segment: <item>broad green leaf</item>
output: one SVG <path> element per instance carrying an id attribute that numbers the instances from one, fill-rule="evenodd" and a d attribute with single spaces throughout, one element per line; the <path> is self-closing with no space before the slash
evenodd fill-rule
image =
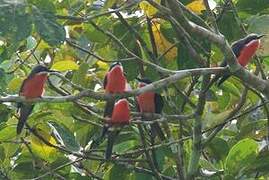
<path id="1" fill-rule="evenodd" d="M 75 137 L 71 131 L 67 128 L 61 124 L 61 125 L 51 121 L 48 123 L 51 128 L 52 128 L 53 132 L 54 135 L 58 142 L 60 143 L 68 149 L 72 151 L 78 151 L 80 150 L 80 146 L 77 141 Z"/>
<path id="2" fill-rule="evenodd" d="M 4 163 L 3 162 L 5 159 L 6 158 L 5 149 L 3 146 L 0 146 L 0 163 Z"/>
<path id="3" fill-rule="evenodd" d="M 40 11 L 48 13 L 55 13 L 56 9 L 55 5 L 52 3 L 55 1 L 51 0 L 30 0 L 28 1 L 40 10 Z"/>
<path id="4" fill-rule="evenodd" d="M 268 38 L 269 30 L 269 15 L 264 15 L 262 16 L 254 17 L 250 19 L 249 24 L 248 31 L 254 33 L 260 34 L 264 34 L 268 36 L 266 36 L 261 39 L 261 46 L 257 52 L 258 55 L 263 56 L 269 56 L 269 36 Z"/>
<path id="5" fill-rule="evenodd" d="M 7 1 L 1 0 L 0 3 L 1 3 L 0 10 L 0 18 L 1 16 L 0 22 L 2 25 L 0 28 L 0 36 L 4 37 L 10 41 L 11 42 L 21 41 L 30 35 L 32 28 L 31 26 L 32 20 L 27 12 L 26 14 L 26 7 L 23 1 Z"/>
<path id="6" fill-rule="evenodd" d="M 253 14 L 260 13 L 265 10 L 269 8 L 269 5 L 267 0 L 255 0 L 255 2 L 252 0 L 237 0 L 236 3 L 236 8 L 237 8 L 239 12 L 245 12 L 249 14 Z"/>
<path id="7" fill-rule="evenodd" d="M 151 4 L 146 1 L 143 1 L 139 3 L 139 6 L 144 12 L 148 17 L 151 17 L 155 15 L 158 11 L 158 9 L 157 9 L 151 5 Z M 162 1 L 160 0 L 156 0 L 157 3 L 159 3 Z"/>
<path id="8" fill-rule="evenodd" d="M 52 162 L 56 159 L 56 155 L 57 149 L 56 149 L 53 147 L 46 145 L 42 140 L 35 136 L 36 135 L 31 134 L 30 139 L 31 143 L 31 147 L 34 153 L 38 155 L 41 158 L 47 161 Z M 56 145 L 56 141 L 54 137 L 50 135 L 47 131 L 47 129 L 36 128 L 38 134 L 48 142 L 54 145 Z"/>
<path id="9" fill-rule="evenodd" d="M 121 153 L 125 153 L 124 152 L 129 150 L 137 146 L 138 144 L 137 140 L 128 140 L 130 141 L 125 141 L 121 143 L 117 144 L 114 146 L 113 147 L 113 151 Z"/>
<path id="10" fill-rule="evenodd" d="M 220 86 L 222 90 L 226 92 L 230 92 L 232 94 L 237 97 L 240 97 L 241 93 L 239 89 L 232 83 L 228 81 L 226 81 Z"/>
<path id="11" fill-rule="evenodd" d="M 247 173 L 251 173 L 255 172 L 254 173 L 258 171 L 260 172 L 264 172 L 265 174 L 268 173 L 269 167 L 268 168 L 269 160 L 269 152 L 267 148 L 265 146 L 264 149 L 261 150 L 258 155 L 254 163 L 252 163 L 252 164 L 247 171 L 249 172 Z"/>
<path id="12" fill-rule="evenodd" d="M 242 33 L 241 34 L 240 28 L 238 24 L 234 19 L 234 17 L 233 12 L 231 12 L 229 11 L 222 15 L 221 20 L 220 19 L 217 23 L 221 33 L 230 41 L 235 41 L 240 38 Z M 234 28 L 231 28 L 232 27 Z"/>
<path id="13" fill-rule="evenodd" d="M 224 160 L 226 157 L 229 151 L 229 147 L 227 142 L 223 139 L 218 137 L 215 137 L 208 145 L 207 149 L 211 156 L 212 156 L 217 160 Z"/>
<path id="14" fill-rule="evenodd" d="M 258 140 L 258 139 L 262 140 L 267 134 L 267 119 L 260 119 L 262 120 L 252 121 L 254 122 L 249 122 L 241 127 L 240 126 L 240 131 L 237 135 L 238 140 L 239 139 L 246 138 L 254 138 Z"/>
<path id="15" fill-rule="evenodd" d="M 203 0 L 195 0 L 185 6 L 187 7 L 187 8 L 195 13 L 199 15 L 203 13 L 202 12 L 206 10 L 206 8 L 204 4 Z M 216 6 L 217 5 L 215 1 L 213 0 L 208 0 L 208 3 L 211 10 L 213 10 Z"/>
<path id="16" fill-rule="evenodd" d="M 12 170 L 11 175 L 12 179 L 31 179 L 37 176 L 38 173 L 33 166 L 33 163 L 30 161 L 22 163 L 16 165 Z"/>
<path id="17" fill-rule="evenodd" d="M 38 9 L 34 8 L 33 15 L 35 26 L 37 31 L 43 40 L 47 42 L 48 44 L 52 46 L 56 46 L 59 45 L 65 41 L 66 33 L 64 27 L 58 23 L 53 15 L 39 11 Z"/>
<path id="18" fill-rule="evenodd" d="M 225 173 L 228 174 L 235 176 L 241 174 L 244 169 L 245 168 L 251 165 L 254 161 L 257 155 L 258 149 L 258 145 L 254 140 L 247 138 L 240 141 L 231 148 L 228 155 L 227 156 L 225 164 Z"/>
<path id="19" fill-rule="evenodd" d="M 159 54 L 162 55 L 163 53 L 167 53 L 165 55 L 166 60 L 169 61 L 174 61 L 177 56 L 178 51 L 177 46 L 171 47 L 174 45 L 166 39 L 163 35 L 161 31 L 161 24 L 156 22 L 152 24 L 152 30 L 155 41 L 156 46 Z M 168 52 L 166 51 L 169 50 Z"/>
<path id="20" fill-rule="evenodd" d="M 104 180 L 117 179 L 128 179 L 128 178 L 130 175 L 130 173 L 126 167 L 122 165 L 113 165 L 112 168 L 109 169 L 106 173 L 104 177 Z"/>
<path id="21" fill-rule="evenodd" d="M 205 128 L 211 128 L 215 127 L 215 126 L 223 123 L 224 121 L 228 116 L 233 109 L 228 109 L 224 111 L 219 112 L 221 113 L 216 113 L 212 112 L 212 111 L 211 107 L 212 108 L 209 104 L 207 101 L 205 109 L 204 122 L 203 124 Z"/>
<path id="22" fill-rule="evenodd" d="M 107 42 L 107 36 L 106 36 L 101 32 L 95 29 L 92 25 L 88 24 L 85 25 L 85 31 L 87 32 L 85 32 L 88 37 L 90 41 L 100 43 L 102 44 Z"/>
<path id="23" fill-rule="evenodd" d="M 16 137 L 16 129 L 14 124 L 14 126 L 10 125 L 7 126 L 5 125 L 1 127 L 0 132 L 0 141 L 10 140 L 11 139 L 15 137 Z"/>
<path id="24" fill-rule="evenodd" d="M 8 90 L 11 92 L 18 92 L 21 86 L 24 79 L 25 78 L 19 77 L 15 77 L 10 81 L 9 82 L 7 86 Z"/>
<path id="25" fill-rule="evenodd" d="M 26 48 L 27 50 L 31 50 L 34 49 L 37 44 L 36 40 L 33 36 L 29 36 L 26 40 L 27 40 L 26 44 Z"/>
<path id="26" fill-rule="evenodd" d="M 83 63 L 77 68 L 79 69 L 75 72 L 74 73 L 72 80 L 75 84 L 78 84 L 84 87 L 88 87 L 86 86 L 88 85 L 86 77 L 89 69 L 90 68 L 88 64 L 87 63 Z"/>
<path id="27" fill-rule="evenodd" d="M 135 172 L 131 174 L 131 176 L 132 180 L 153 180 L 156 179 L 152 176 L 148 174 Z"/>
<path id="28" fill-rule="evenodd" d="M 59 61 L 53 64 L 51 68 L 51 69 L 59 71 L 64 71 L 73 70 L 77 70 L 79 69 L 79 65 L 77 64 L 73 61 L 67 60 L 62 60 L 64 61 Z"/>

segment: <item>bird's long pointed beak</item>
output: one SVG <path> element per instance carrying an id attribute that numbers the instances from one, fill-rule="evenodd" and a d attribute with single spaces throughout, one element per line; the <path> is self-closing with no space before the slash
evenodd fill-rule
<path id="1" fill-rule="evenodd" d="M 48 73 L 60 73 L 60 71 L 52 70 L 48 70 Z"/>
<path id="2" fill-rule="evenodd" d="M 260 39 L 265 36 L 267 35 L 263 34 L 261 35 L 260 35 L 256 38 Z"/>
<path id="3" fill-rule="evenodd" d="M 138 77 L 135 78 L 135 79 L 140 82 L 143 80 Z"/>
<path id="4" fill-rule="evenodd" d="M 38 74 L 40 75 L 44 74 L 57 73 L 61 73 L 59 71 L 51 70 L 46 70 L 48 71 L 39 72 Z"/>

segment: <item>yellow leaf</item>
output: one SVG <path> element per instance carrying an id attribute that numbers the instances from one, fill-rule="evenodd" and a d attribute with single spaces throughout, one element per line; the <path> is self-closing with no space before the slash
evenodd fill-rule
<path id="1" fill-rule="evenodd" d="M 97 63 L 96 63 L 100 69 L 102 69 L 106 71 L 110 68 L 109 67 L 108 63 L 103 62 L 101 61 L 97 61 Z"/>
<path id="2" fill-rule="evenodd" d="M 78 70 L 79 66 L 78 64 L 77 64 L 73 61 L 67 60 L 63 60 L 65 61 L 59 61 L 53 64 L 51 69 L 59 71 L 75 70 Z"/>
<path id="3" fill-rule="evenodd" d="M 152 25 L 152 29 L 153 33 L 157 48 L 158 52 L 161 54 L 165 53 L 169 48 L 171 48 L 172 44 L 161 34 L 160 29 L 160 24 L 156 22 L 155 21 Z M 168 60 L 174 60 L 176 58 L 177 54 L 177 47 L 173 47 L 173 48 L 168 51 L 165 55 L 165 58 Z"/>
<path id="4" fill-rule="evenodd" d="M 158 10 L 149 3 L 145 1 L 143 1 L 139 3 L 140 8 L 141 8 L 148 17 L 151 17 L 156 14 Z M 157 3 L 160 3 L 160 0 L 156 0 Z"/>
<path id="5" fill-rule="evenodd" d="M 8 88 L 11 92 L 15 92 L 19 91 L 21 85 L 24 79 L 25 78 L 18 77 L 14 77 L 8 84 Z"/>
<path id="6" fill-rule="evenodd" d="M 31 134 L 30 139 L 31 145 L 31 149 L 32 147 L 33 152 L 43 159 L 47 160 L 48 161 L 53 161 L 54 158 L 56 154 L 56 149 L 53 147 L 47 145 L 41 140 L 37 137 L 35 135 Z M 50 144 L 56 145 L 56 140 L 47 132 L 46 131 L 39 128 L 36 129 L 36 130 L 40 136 L 42 136 L 46 141 L 52 143 Z"/>
<path id="7" fill-rule="evenodd" d="M 197 14 L 202 14 L 202 11 L 206 10 L 206 8 L 203 2 L 203 0 L 194 0 L 193 2 L 189 3 L 186 7 L 190 10 Z"/>

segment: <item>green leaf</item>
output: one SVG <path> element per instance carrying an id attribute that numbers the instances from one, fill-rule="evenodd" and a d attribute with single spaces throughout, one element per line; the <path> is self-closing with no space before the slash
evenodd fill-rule
<path id="1" fill-rule="evenodd" d="M 252 121 L 254 122 L 249 122 L 242 127 L 240 127 L 240 131 L 237 135 L 237 139 L 248 138 L 246 137 L 258 139 L 262 140 L 267 134 L 267 119 L 261 119 L 263 120 Z"/>
<path id="2" fill-rule="evenodd" d="M 15 126 L 14 126 L 8 125 L 10 126 L 6 126 L 0 127 L 0 141 L 10 140 L 11 139 L 16 136 L 16 132 L 15 128 L 16 130 Z"/>
<path id="3" fill-rule="evenodd" d="M 18 92 L 21 86 L 24 79 L 25 78 L 19 77 L 14 77 L 14 78 L 10 80 L 7 86 L 8 90 L 11 92 Z"/>
<path id="4" fill-rule="evenodd" d="M 199 67 L 199 66 L 195 60 L 191 58 L 189 53 L 187 47 L 181 43 L 180 44 L 178 48 L 178 56 L 177 61 L 178 69 L 188 69 L 195 68 Z"/>
<path id="5" fill-rule="evenodd" d="M 37 44 L 36 40 L 33 36 L 29 36 L 26 40 L 27 41 L 26 44 L 26 48 L 27 50 L 31 50 L 35 48 Z"/>
<path id="6" fill-rule="evenodd" d="M 135 172 L 131 175 L 132 179 L 137 180 L 155 180 L 154 176 L 148 174 Z"/>
<path id="7" fill-rule="evenodd" d="M 110 8 L 116 3 L 117 3 L 118 0 L 109 0 L 105 1 L 104 7 L 105 9 Z"/>
<path id="8" fill-rule="evenodd" d="M 80 65 L 78 69 L 78 71 L 74 72 L 74 74 L 72 80 L 73 83 L 81 85 L 84 87 L 87 87 L 88 83 L 87 85 L 86 77 L 89 69 L 89 64 L 87 63 L 84 63 L 80 64 Z"/>
<path id="9" fill-rule="evenodd" d="M 226 159 L 225 166 L 225 173 L 232 175 L 234 175 L 234 176 L 239 174 L 247 167 L 254 161 L 257 155 L 258 149 L 258 145 L 254 140 L 247 138 L 240 141 L 232 147 Z"/>
<path id="10" fill-rule="evenodd" d="M 0 163 L 4 163 L 2 162 L 4 161 L 6 157 L 5 150 L 3 146 L 0 146 Z"/>
<path id="11" fill-rule="evenodd" d="M 106 43 L 107 41 L 107 36 L 105 35 L 101 32 L 95 29 L 92 25 L 88 24 L 85 25 L 85 31 L 87 32 L 85 32 L 89 40 L 93 42 L 102 43 Z"/>
<path id="12" fill-rule="evenodd" d="M 126 167 L 122 165 L 113 165 L 111 169 L 107 171 L 107 172 L 104 177 L 104 180 L 117 179 L 128 179 L 128 177 L 130 174 L 128 169 L 126 169 Z"/>
<path id="13" fill-rule="evenodd" d="M 212 156 L 217 160 L 224 160 L 226 157 L 229 151 L 229 147 L 227 142 L 223 139 L 218 137 L 215 137 L 209 144 L 207 148 L 211 156 Z"/>
<path id="14" fill-rule="evenodd" d="M 223 91 L 228 92 L 232 94 L 237 97 L 240 97 L 241 93 L 239 89 L 232 83 L 228 81 L 226 81 L 220 86 Z"/>
<path id="15" fill-rule="evenodd" d="M 34 153 L 39 157 L 51 163 L 52 162 L 57 158 L 57 149 L 46 144 L 42 140 L 35 136 L 36 135 L 31 134 L 30 138 L 31 144 L 31 148 Z M 39 128 L 36 128 L 37 133 L 45 140 L 51 144 L 56 145 L 56 141 L 54 137 L 50 134 L 49 134 L 48 130 L 43 127 L 45 126 L 42 126 L 42 130 L 39 124 Z"/>
<path id="16" fill-rule="evenodd" d="M 8 106 L 4 104 L 0 104 L 0 124 L 7 121 L 9 117 L 9 113 L 12 111 L 8 108 Z"/>
<path id="17" fill-rule="evenodd" d="M 113 151 L 121 153 L 125 153 L 124 152 L 133 148 L 137 146 L 138 145 L 137 140 L 128 140 L 130 141 L 125 141 L 121 143 L 117 144 L 113 146 Z"/>
<path id="18" fill-rule="evenodd" d="M 59 71 L 64 71 L 73 70 L 77 70 L 79 69 L 79 65 L 74 62 L 75 61 L 67 60 L 62 60 L 64 61 L 59 61 L 53 64 L 51 68 L 51 69 Z"/>
<path id="19" fill-rule="evenodd" d="M 25 7 L 26 8 L 25 4 L 21 1 L 7 1 L 1 0 L 0 3 L 1 4 L 0 9 L 0 22 L 2 25 L 0 28 L 0 36 L 4 37 L 12 42 L 20 41 L 24 39 L 30 35 L 32 29 L 31 22 L 32 24 L 32 19 L 31 19 L 29 14 L 24 11 L 26 11 Z"/>
<path id="20" fill-rule="evenodd" d="M 263 34 L 268 35 L 261 39 L 261 48 L 258 49 L 257 54 L 260 56 L 269 56 L 269 36 L 268 38 L 269 30 L 269 15 L 264 15 L 262 16 L 255 16 L 249 20 L 249 24 L 248 31 L 250 32 L 259 34 Z"/>
<path id="21" fill-rule="evenodd" d="M 29 0 L 29 3 L 33 4 L 36 7 L 40 10 L 47 13 L 54 13 L 56 12 L 56 8 L 54 4 L 52 3 L 55 1 L 51 0 Z"/>
<path id="22" fill-rule="evenodd" d="M 34 166 L 33 168 L 33 163 L 30 161 L 22 163 L 16 165 L 12 170 L 12 171 L 11 175 L 12 179 L 31 179 L 37 176 L 38 171 L 35 171 Z"/>
<path id="23" fill-rule="evenodd" d="M 264 10 L 268 8 L 269 8 L 269 4 L 267 0 L 255 0 L 255 2 L 252 0 L 238 0 L 236 4 L 236 9 L 237 7 L 238 11 L 243 11 L 248 13 L 251 14 L 261 13 Z"/>
<path id="24" fill-rule="evenodd" d="M 55 16 L 54 16 L 51 14 L 45 13 L 40 11 L 36 8 L 33 8 L 33 16 L 36 29 L 39 34 L 43 40 L 47 42 L 48 44 L 52 46 L 56 46 L 59 45 L 65 41 L 66 33 L 64 27 L 57 22 Z"/>
<path id="25" fill-rule="evenodd" d="M 80 146 L 76 140 L 76 139 L 72 132 L 67 128 L 61 124 L 62 125 L 60 125 L 55 122 L 50 121 L 49 123 L 48 121 L 49 126 L 52 128 L 53 132 L 54 135 L 59 142 L 60 143 L 68 149 L 72 151 L 78 151 L 80 150 Z"/>

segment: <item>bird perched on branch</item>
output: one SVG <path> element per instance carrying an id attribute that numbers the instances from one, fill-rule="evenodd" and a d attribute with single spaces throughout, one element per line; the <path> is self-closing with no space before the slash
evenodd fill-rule
<path id="1" fill-rule="evenodd" d="M 239 40 L 234 42 L 231 47 L 233 52 L 235 55 L 239 64 L 244 67 L 250 62 L 251 58 L 252 58 L 259 47 L 260 45 L 260 39 L 265 35 L 252 34 L 250 34 L 245 37 Z M 209 84 L 209 87 L 215 82 L 217 81 L 217 86 L 219 86 L 232 75 L 228 71 L 227 73 L 221 74 L 216 75 L 211 81 Z M 223 67 L 227 66 L 227 62 L 226 59 L 224 59 L 220 66 Z"/>
<path id="2" fill-rule="evenodd" d="M 103 131 L 100 139 L 102 139 L 105 135 L 106 134 L 108 135 L 107 148 L 105 156 L 106 159 L 110 159 L 111 157 L 114 139 L 118 135 L 119 131 L 117 127 L 114 131 L 115 126 L 112 124 L 121 124 L 121 122 L 125 122 L 129 121 L 129 108 L 128 101 L 125 99 L 120 100 L 115 104 L 115 99 L 111 99 L 106 102 L 106 103 L 104 111 L 104 118 L 106 118 L 110 119 L 109 123 L 106 123 L 103 129 Z M 111 94 L 118 93 L 122 93 L 126 91 L 127 89 L 128 84 L 121 63 L 117 62 L 112 64 L 104 79 L 104 86 L 105 92 Z M 128 113 L 128 117 L 127 119 L 127 115 Z"/>
<path id="3" fill-rule="evenodd" d="M 109 70 L 105 76 L 103 84 L 106 93 L 114 94 L 112 93 L 122 93 L 126 91 L 127 83 L 127 81 L 121 63 L 117 62 L 111 65 Z M 104 117 L 111 117 L 115 101 L 113 100 L 108 100 L 105 107 L 104 113 Z"/>
<path id="4" fill-rule="evenodd" d="M 43 95 L 44 91 L 44 87 L 48 77 L 48 73 L 53 72 L 57 72 L 55 71 L 49 70 L 48 68 L 42 65 L 36 65 L 32 70 L 28 76 L 23 82 L 20 89 L 19 94 L 20 96 L 24 96 L 27 99 L 39 98 Z M 17 127 L 17 134 L 20 134 L 26 122 L 28 117 L 31 113 L 34 107 L 34 104 L 30 103 L 18 103 L 19 119 Z"/>
<path id="5" fill-rule="evenodd" d="M 163 103 L 163 99 L 161 95 L 155 92 L 146 92 L 137 96 L 136 98 L 138 106 L 138 110 L 142 113 L 156 113 L 160 114 L 162 112 L 164 101 Z M 151 124 L 151 133 L 152 137 L 160 137 L 158 138 L 162 141 L 165 140 L 165 136 L 159 124 L 160 123 L 154 122 L 156 123 Z M 141 88 L 153 82 L 146 78 L 142 79 L 137 78 L 137 79 L 139 82 L 139 87 Z"/>
<path id="6" fill-rule="evenodd" d="M 112 154 L 113 146 L 115 139 L 118 135 L 119 134 L 121 129 L 124 125 L 128 125 L 130 122 L 130 110 L 128 101 L 125 99 L 121 99 L 115 103 L 112 114 L 111 118 L 108 118 L 108 119 L 105 123 L 106 132 L 108 137 L 107 144 L 107 146 L 105 154 L 105 159 L 110 159 Z"/>

